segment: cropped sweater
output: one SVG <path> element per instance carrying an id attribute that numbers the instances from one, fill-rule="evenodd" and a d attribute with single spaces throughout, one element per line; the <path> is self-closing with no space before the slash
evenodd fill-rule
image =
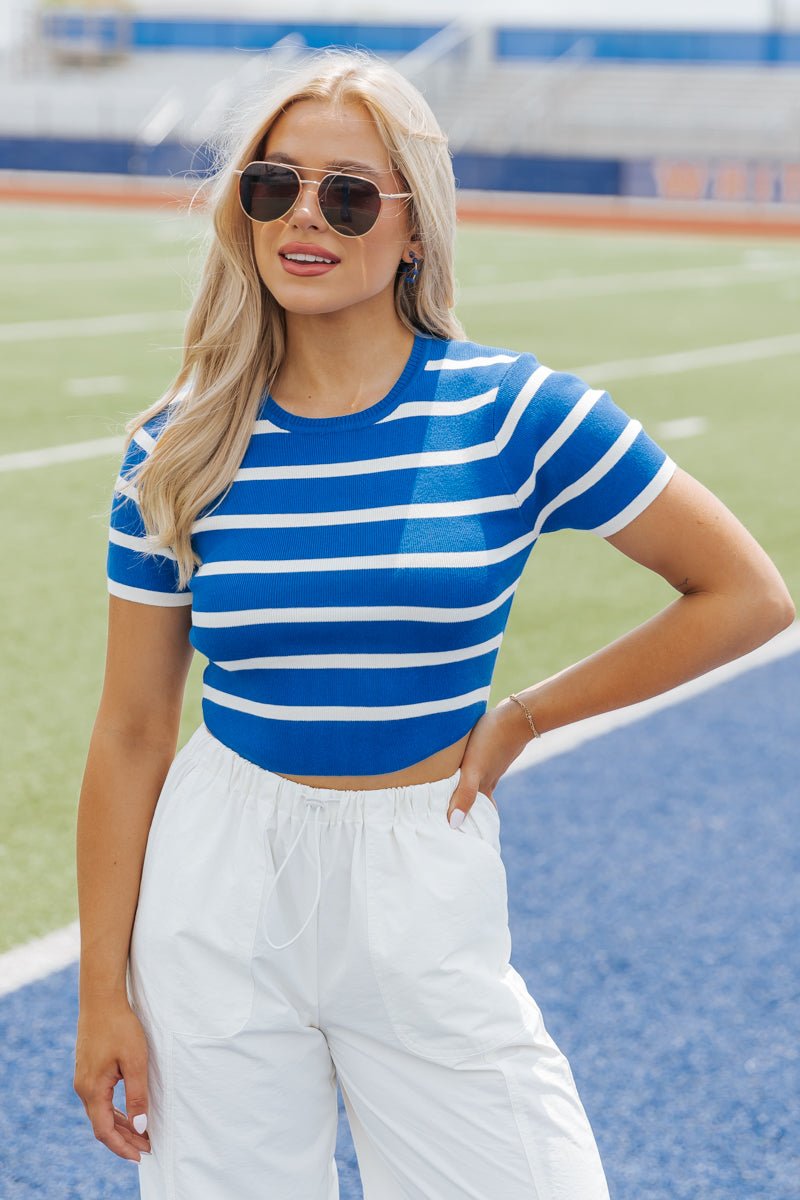
<path id="1" fill-rule="evenodd" d="M 398 771 L 461 739 L 487 709 L 493 670 L 522 571 L 540 535 L 564 529 L 588 530 L 603 538 L 625 527 L 659 494 L 676 467 L 661 447 L 602 390 L 592 388 L 573 374 L 548 369 L 529 353 L 418 334 L 401 376 L 385 397 L 361 411 L 334 417 L 303 417 L 284 410 L 269 394 L 262 399 L 246 451 L 232 485 L 196 515 L 191 541 L 203 562 L 180 591 L 174 554 L 142 552 L 144 526 L 129 471 L 150 452 L 171 414 L 169 407 L 148 421 L 127 448 L 111 501 L 107 563 L 108 591 L 137 604 L 192 605 L 190 643 L 207 659 L 202 682 L 202 719 L 212 734 L 241 756 L 273 772 L 301 775 L 369 775 Z"/>

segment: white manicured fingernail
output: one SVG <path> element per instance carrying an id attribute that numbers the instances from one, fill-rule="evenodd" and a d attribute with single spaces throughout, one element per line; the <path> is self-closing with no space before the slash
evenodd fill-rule
<path id="1" fill-rule="evenodd" d="M 145 1132 L 147 1125 L 147 1118 L 146 1114 L 139 1114 L 133 1118 L 132 1122 L 133 1126 L 137 1133 L 142 1134 Z"/>
<path id="2" fill-rule="evenodd" d="M 452 812 L 449 821 L 451 828 L 455 829 L 459 828 L 465 818 L 466 814 L 464 810 L 456 808 Z"/>

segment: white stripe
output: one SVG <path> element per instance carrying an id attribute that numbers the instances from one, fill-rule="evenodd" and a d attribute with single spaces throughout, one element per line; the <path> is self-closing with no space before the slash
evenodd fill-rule
<path id="1" fill-rule="evenodd" d="M 135 484 L 126 477 L 120 474 L 115 481 L 113 490 L 114 494 L 121 495 L 131 500 L 138 505 L 138 490 Z"/>
<path id="2" fill-rule="evenodd" d="M 176 555 L 171 550 L 162 548 L 152 551 L 146 537 L 127 534 L 109 526 L 108 533 L 109 541 L 136 552 L 151 555 L 176 562 Z"/>
<path id="3" fill-rule="evenodd" d="M 415 621 L 441 623 L 462 623 L 483 618 L 500 608 L 514 593 L 519 583 L 519 578 L 487 603 L 460 608 L 424 606 L 390 606 L 386 605 L 356 606 L 265 608 L 207 612 L 194 608 L 192 620 L 195 626 L 203 628 L 220 628 L 281 623 L 399 621 Z"/>
<path id="4" fill-rule="evenodd" d="M 383 652 L 371 654 L 354 653 L 289 655 L 282 655 L 235 660 L 215 661 L 215 665 L 230 671 L 261 669 L 336 669 L 359 670 L 364 669 L 391 670 L 398 668 L 433 666 L 465 661 L 499 649 L 503 638 L 502 633 L 480 644 L 439 652 L 401 653 Z"/>
<path id="5" fill-rule="evenodd" d="M 292 431 L 279 426 L 267 419 L 258 419 L 254 421 L 253 428 L 254 434 L 259 435 L 275 434 L 288 435 Z"/>
<path id="6" fill-rule="evenodd" d="M 586 391 L 553 433 L 539 448 L 533 462 L 531 473 L 515 494 L 521 506 L 534 489 L 537 476 L 542 467 L 569 438 L 598 400 L 606 394 L 603 390 L 591 389 Z M 553 372 L 546 368 L 539 367 L 530 377 L 515 399 L 495 439 L 498 449 L 502 451 L 513 435 L 517 425 L 532 398 Z"/>
<path id="7" fill-rule="evenodd" d="M 584 393 L 580 400 L 574 406 L 561 424 L 540 448 L 535 457 L 531 473 L 519 488 L 517 495 L 520 504 L 524 503 L 534 490 L 539 471 L 561 446 L 565 444 L 576 429 L 599 400 L 608 393 L 599 389 L 591 389 Z"/>
<path id="8" fill-rule="evenodd" d="M 452 401 L 432 400 L 412 400 L 401 403 L 392 411 L 375 422 L 376 426 L 395 420 L 423 417 L 439 416 L 446 417 L 461 415 L 491 405 L 495 401 L 498 391 L 497 386 L 483 393 Z M 254 422 L 254 433 L 258 435 L 275 433 L 284 434 L 290 431 L 276 425 L 268 419 L 259 419 Z"/>
<path id="9" fill-rule="evenodd" d="M 383 706 L 368 706 L 278 705 L 253 701 L 225 693 L 205 684 L 202 690 L 203 697 L 224 707 L 274 720 L 310 722 L 321 721 L 389 721 L 406 719 L 459 710 L 472 704 L 487 700 L 490 692 L 489 685 L 458 696 L 403 705 Z"/>
<path id="10" fill-rule="evenodd" d="M 504 773 L 503 778 L 525 771 L 535 772 L 537 766 L 618 728 L 623 728 L 666 708 L 678 705 L 765 664 L 776 661 L 800 651 L 800 622 L 796 621 L 792 626 L 767 643 L 748 654 L 649 700 L 567 725 L 546 734 L 543 738 L 531 740 Z M 0 956 L 0 995 L 7 994 L 70 965 L 78 960 L 80 948 L 79 922 L 75 921 L 46 935 L 13 948 Z M 531 784 L 535 791 L 536 777 L 532 773 Z"/>
<path id="11" fill-rule="evenodd" d="M 238 468 L 232 483 L 293 479 L 304 480 L 356 477 L 400 470 L 437 470 L 447 466 L 457 466 L 497 456 L 494 441 L 439 451 L 417 451 L 374 459 Z M 466 512 L 496 511 L 509 507 L 502 495 L 488 497 L 462 503 L 478 505 L 473 509 L 467 507 Z M 296 515 L 308 523 L 330 524 L 325 515 L 311 512 L 306 514 L 283 514 L 289 526 L 295 523 L 291 518 Z M 128 482 L 125 490 L 119 485 L 120 475 L 116 487 L 136 500 L 137 496 L 134 485 Z M 350 514 L 366 510 L 341 510 L 341 522 L 346 523 Z M 392 506 L 402 517 L 408 514 L 410 506 Z M 284 521 L 276 514 L 276 526 L 280 526 Z M 335 520 L 339 520 L 339 514 L 333 513 Z M 434 501 L 431 506 L 443 507 Z M 429 515 L 439 515 L 433 509 Z M 373 514 L 378 510 L 370 509 Z"/>
<path id="12" fill-rule="evenodd" d="M 390 520 L 445 519 L 515 509 L 516 505 L 512 495 L 492 495 L 471 500 L 411 503 L 363 509 L 276 513 L 251 513 L 210 516 L 198 519 L 192 526 L 192 533 L 212 529 L 263 529 L 298 528 L 309 529 L 340 525 L 373 522 L 378 523 Z"/>
<path id="13" fill-rule="evenodd" d="M 621 530 L 643 511 L 650 503 L 664 488 L 676 469 L 676 464 L 668 457 L 655 476 L 635 498 L 622 510 L 614 517 L 605 523 L 590 530 L 601 537 L 607 537 Z"/>
<path id="14" fill-rule="evenodd" d="M 184 593 L 155 591 L 121 584 L 107 577 L 107 586 L 108 592 L 120 598 L 140 603 L 152 604 L 163 607 L 174 607 L 191 605 L 193 597 L 191 591 Z"/>
<path id="15" fill-rule="evenodd" d="M 402 403 L 385 416 L 376 421 L 376 425 L 387 423 L 395 420 L 419 417 L 440 416 L 444 417 L 455 416 L 475 411 L 494 403 L 499 389 L 495 387 L 485 392 L 451 401 L 433 400 L 411 400 Z"/>
<path id="16" fill-rule="evenodd" d="M 533 397 L 544 383 L 554 372 L 549 368 L 540 364 L 528 378 L 519 391 L 505 418 L 501 427 L 495 435 L 495 441 L 498 451 L 502 452 L 512 436 L 521 418 Z"/>
<path id="17" fill-rule="evenodd" d="M 512 557 L 536 540 L 538 533 L 534 532 L 522 536 L 496 548 L 483 548 L 473 551 L 443 551 L 396 553 L 374 555 L 275 560 L 219 560 L 201 564 L 195 573 L 196 577 L 235 574 L 271 574 L 358 570 L 389 570 L 421 568 L 447 569 L 456 568 L 470 569 L 487 567 Z"/>
<path id="18" fill-rule="evenodd" d="M 111 314 L 105 316 L 81 318 L 69 318 L 0 324 L 0 343 L 12 343 L 42 340 L 106 336 L 154 331 L 161 332 L 166 327 L 179 327 L 185 324 L 187 314 L 184 310 L 157 313 Z"/>
<path id="19" fill-rule="evenodd" d="M 428 361 L 425 366 L 425 371 L 450 370 L 461 370 L 494 365 L 498 363 L 511 363 L 516 361 L 519 355 L 515 354 L 511 355 L 499 353 L 491 356 L 477 356 L 465 359 L 449 358 L 443 358 Z"/>
<path id="20" fill-rule="evenodd" d="M 355 476 L 401 470 L 435 469 L 451 465 L 460 465 L 496 456 L 494 441 L 439 451 L 415 451 L 411 453 L 385 456 L 378 459 L 351 460 L 305 464 L 294 464 L 240 468 L 234 476 L 234 482 L 291 479 L 310 479 Z"/>
<path id="21" fill-rule="evenodd" d="M 623 456 L 642 429 L 641 423 L 635 420 L 630 420 L 620 435 L 610 448 L 592 468 L 559 493 L 539 511 L 534 527 L 533 534 L 537 538 L 548 517 L 557 509 L 588 490 L 609 472 Z"/>
<path id="22" fill-rule="evenodd" d="M 132 440 L 149 454 L 156 444 L 156 440 L 144 427 L 140 427 L 133 435 Z"/>

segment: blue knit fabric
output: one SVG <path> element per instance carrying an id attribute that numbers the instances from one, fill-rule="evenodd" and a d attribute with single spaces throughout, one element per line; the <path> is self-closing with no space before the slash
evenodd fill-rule
<path id="1" fill-rule="evenodd" d="M 402 375 L 384 399 L 356 413 L 324 418 L 293 415 L 266 395 L 233 485 L 198 515 L 191 538 L 202 560 L 187 588 L 178 592 L 175 557 L 142 552 L 144 529 L 129 471 L 151 451 L 169 415 L 166 410 L 147 422 L 125 454 L 112 503 L 107 564 L 109 592 L 128 600 L 159 605 L 192 604 L 191 643 L 208 661 L 203 674 L 202 716 L 211 733 L 243 757 L 277 773 L 301 775 L 370 775 L 398 771 L 461 739 L 486 710 L 494 666 L 522 570 L 540 534 L 567 528 L 611 535 L 637 516 L 664 487 L 676 466 L 660 447 L 602 391 L 565 372 L 551 371 L 529 353 L 418 335 Z"/>

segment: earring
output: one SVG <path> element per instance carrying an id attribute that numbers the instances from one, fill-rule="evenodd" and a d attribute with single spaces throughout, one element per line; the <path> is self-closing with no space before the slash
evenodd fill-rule
<path id="1" fill-rule="evenodd" d="M 415 284 L 419 276 L 422 261 L 412 250 L 410 253 L 411 258 L 411 262 L 406 265 L 405 282 L 408 286 Z"/>

